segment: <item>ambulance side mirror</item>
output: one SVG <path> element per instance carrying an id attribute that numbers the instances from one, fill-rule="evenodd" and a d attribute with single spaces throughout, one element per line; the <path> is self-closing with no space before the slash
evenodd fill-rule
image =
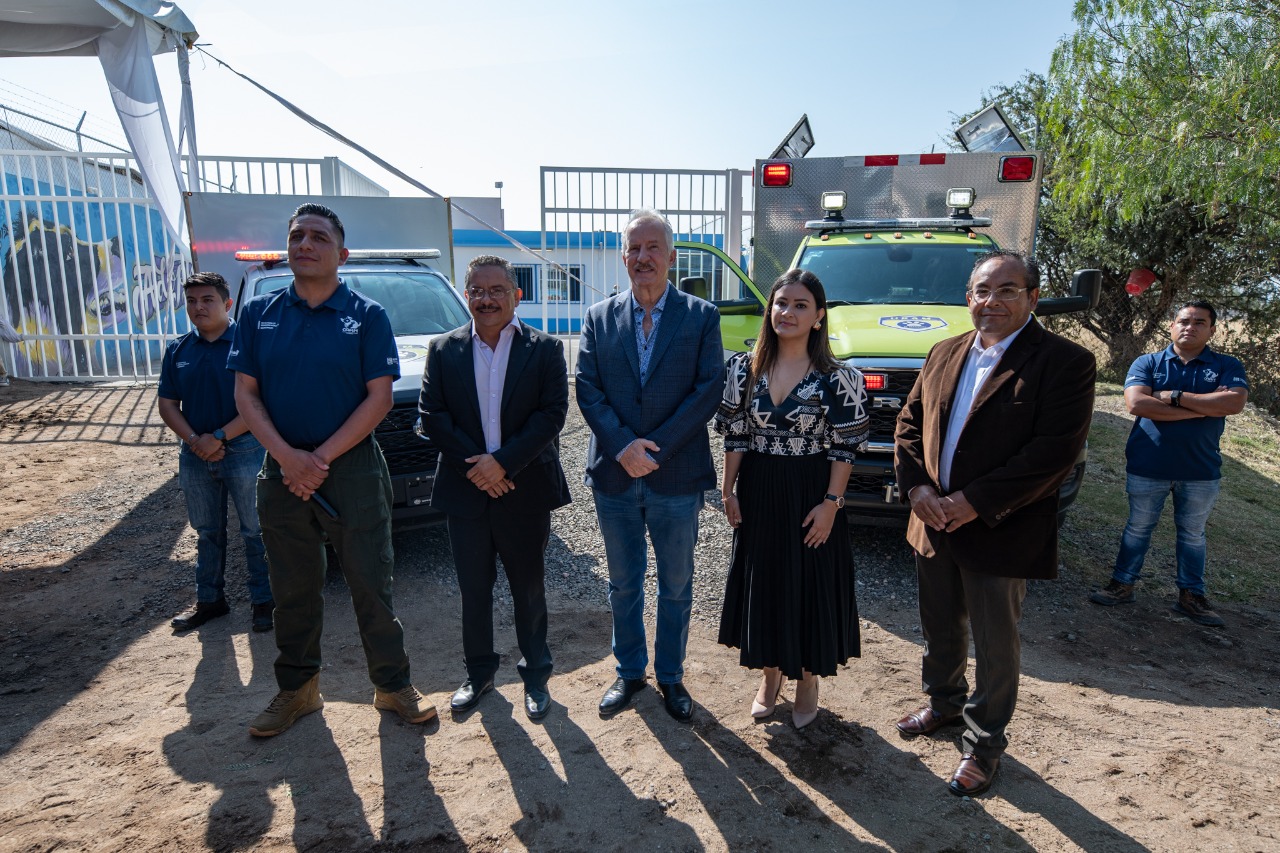
<path id="1" fill-rule="evenodd" d="M 1073 312 L 1093 310 L 1098 306 L 1101 295 L 1101 271 L 1096 269 L 1077 270 L 1072 277 L 1071 296 L 1040 299 L 1035 312 L 1037 316 L 1044 317 Z"/>

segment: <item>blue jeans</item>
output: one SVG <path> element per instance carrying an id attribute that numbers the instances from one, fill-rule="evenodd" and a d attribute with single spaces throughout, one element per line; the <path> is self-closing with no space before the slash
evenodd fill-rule
<path id="1" fill-rule="evenodd" d="M 226 559 L 227 496 L 234 502 L 244 542 L 248 572 L 247 587 L 252 603 L 257 604 L 272 600 L 268 570 L 258 517 L 256 498 L 257 479 L 265 454 L 264 447 L 250 434 L 246 433 L 228 442 L 223 458 L 216 462 L 204 462 L 184 442 L 179 458 L 179 483 L 185 497 L 189 522 L 198 535 L 196 573 L 197 602 L 214 602 L 224 597 L 224 578 Z"/>
<path id="2" fill-rule="evenodd" d="M 592 490 L 609 568 L 609 601 L 613 618 L 612 650 L 617 661 L 617 676 L 633 680 L 645 677 L 648 660 L 644 621 L 644 585 L 647 566 L 646 528 L 653 547 L 657 570 L 658 596 L 654 662 L 657 680 L 661 685 L 681 682 L 692 603 L 693 555 L 704 498 L 702 492 L 669 496 L 652 491 L 642 478 L 617 495 Z"/>
<path id="3" fill-rule="evenodd" d="M 1113 580 L 1132 585 L 1140 579 L 1142 565 L 1167 497 L 1172 491 L 1176 532 L 1177 587 L 1202 596 L 1205 592 L 1206 543 L 1205 526 L 1219 492 L 1220 480 L 1174 481 L 1154 479 L 1128 474 L 1126 487 L 1131 512 L 1122 535 Z"/>

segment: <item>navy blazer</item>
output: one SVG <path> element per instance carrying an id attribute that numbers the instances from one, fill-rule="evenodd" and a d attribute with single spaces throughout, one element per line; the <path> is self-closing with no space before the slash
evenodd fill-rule
<path id="1" fill-rule="evenodd" d="M 559 459 L 557 440 L 569 409 L 567 369 L 562 342 L 521 322 L 512 345 L 504 381 L 501 411 L 502 445 L 493 455 L 517 488 L 494 500 L 465 477 L 470 465 L 464 459 L 486 453 L 482 416 L 475 381 L 471 324 L 435 338 L 429 343 L 419 405 L 424 431 L 441 452 L 431 503 L 443 512 L 465 518 L 478 518 L 492 500 L 501 511 L 547 512 L 570 502 L 570 495 Z"/>
<path id="2" fill-rule="evenodd" d="M 644 478 L 651 489 L 662 494 L 688 494 L 716 487 L 716 478 L 706 426 L 723 395 L 724 365 L 718 313 L 713 304 L 668 286 L 664 308 L 654 341 L 647 382 L 642 386 L 629 290 L 592 305 L 583 320 L 576 378 L 576 400 L 592 433 L 584 483 L 607 494 L 619 494 L 635 481 L 615 458 L 636 438 L 648 438 L 661 448 L 652 454 L 660 467 Z"/>

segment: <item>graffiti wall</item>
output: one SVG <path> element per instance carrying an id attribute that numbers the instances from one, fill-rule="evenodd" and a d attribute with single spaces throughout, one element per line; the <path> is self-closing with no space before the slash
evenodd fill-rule
<path id="1" fill-rule="evenodd" d="M 190 262 L 167 236 L 159 214 L 145 200 L 111 190 L 111 197 L 95 196 L 95 186 L 88 189 L 27 176 L 7 168 L 14 160 L 6 156 L 0 184 L 0 285 L 5 313 L 27 340 L 13 346 L 5 360 L 14 376 L 37 377 L 155 376 L 158 372 L 165 340 L 188 330 L 180 284 L 190 273 Z M 116 185 L 122 181 L 120 170 L 112 170 Z"/>

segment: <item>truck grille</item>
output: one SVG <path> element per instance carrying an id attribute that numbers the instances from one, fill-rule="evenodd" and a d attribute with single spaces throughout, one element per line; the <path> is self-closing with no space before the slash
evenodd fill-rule
<path id="1" fill-rule="evenodd" d="M 434 471 L 438 453 L 431 443 L 415 434 L 413 427 L 419 415 L 416 401 L 403 404 L 397 404 L 377 427 L 374 434 L 383 452 L 392 476 Z"/>

